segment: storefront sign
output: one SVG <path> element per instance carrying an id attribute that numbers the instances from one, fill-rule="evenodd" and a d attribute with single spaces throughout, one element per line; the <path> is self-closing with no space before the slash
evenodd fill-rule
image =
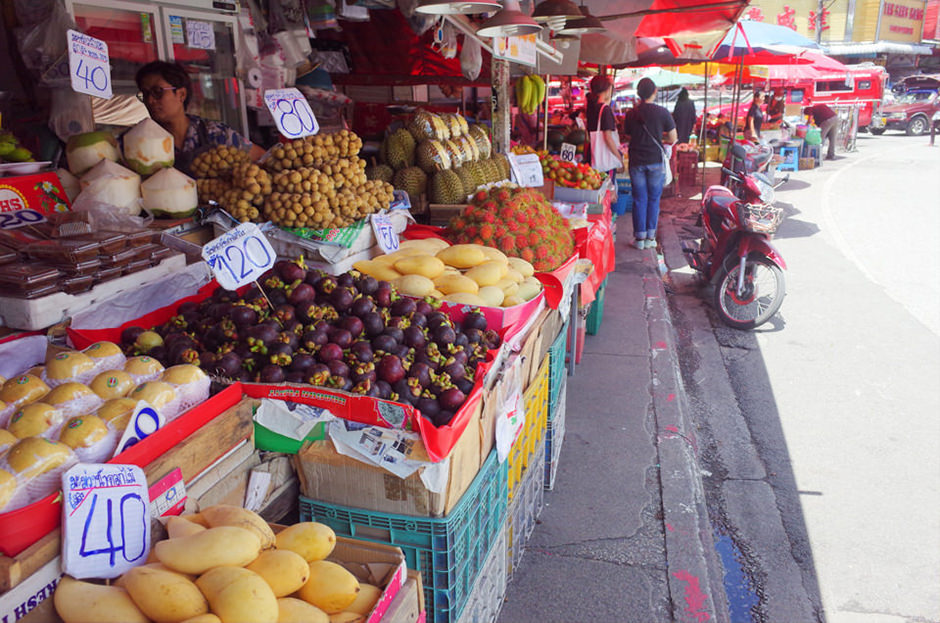
<path id="1" fill-rule="evenodd" d="M 575 161 L 577 149 L 575 145 L 567 143 L 562 143 L 560 149 L 560 160 L 567 162 L 573 162 Z"/>
<path id="2" fill-rule="evenodd" d="M 256 224 L 244 223 L 220 236 L 203 247 L 202 257 L 209 265 L 216 279 L 223 288 L 234 290 L 256 280 L 274 265 L 276 254 L 267 239 Z"/>
<path id="3" fill-rule="evenodd" d="M 185 44 L 185 37 L 183 25 L 183 17 L 176 15 L 170 15 L 169 20 L 171 39 L 172 44 L 177 45 L 181 45 Z"/>
<path id="4" fill-rule="evenodd" d="M 290 139 L 300 138 L 317 134 L 319 126 L 307 100 L 297 88 L 287 88 L 285 89 L 274 89 L 265 91 L 264 100 L 280 133 Z"/>
<path id="5" fill-rule="evenodd" d="M 153 406 L 144 401 L 139 401 L 115 451 L 112 456 L 116 456 L 160 429 L 166 422 L 164 416 L 157 411 Z"/>
<path id="6" fill-rule="evenodd" d="M 67 471 L 62 477 L 63 491 L 63 514 L 62 567 L 66 573 L 76 578 L 115 578 L 146 560 L 150 546 L 150 525 L 149 498 L 146 477 L 140 467 L 132 465 L 110 464 L 78 464 Z"/>
<path id="7" fill-rule="evenodd" d="M 51 172 L 24 176 L 0 178 L 0 230 L 11 230 L 29 226 L 46 220 L 45 216 L 57 212 L 66 212 L 69 207 L 66 195 L 56 174 Z"/>
<path id="8" fill-rule="evenodd" d="M 536 41 L 536 35 L 502 37 L 493 37 L 493 57 L 524 65 L 535 67 L 537 62 Z"/>
<path id="9" fill-rule="evenodd" d="M 538 154 L 514 154 L 510 153 L 508 156 L 510 161 L 512 177 L 512 181 L 520 186 L 529 187 L 540 187 L 544 185 L 544 181 L 542 167 Z"/>
<path id="10" fill-rule="evenodd" d="M 216 50 L 215 37 L 212 24 L 208 22 L 193 20 L 186 20 L 186 29 L 187 33 L 188 47 L 195 49 Z"/>
<path id="11" fill-rule="evenodd" d="M 109 58 L 108 47 L 105 42 L 73 30 L 68 30 L 68 49 L 72 90 L 106 99 L 112 98 L 111 73 Z"/>
<path id="12" fill-rule="evenodd" d="M 881 5 L 881 15 L 878 39 L 895 41 L 916 43 L 920 41 L 925 13 L 923 2 L 899 2 L 892 0 L 885 0 Z"/>
<path id="13" fill-rule="evenodd" d="M 388 254 L 399 250 L 399 237 L 390 219 L 388 213 L 383 212 L 371 215 L 371 224 L 378 244 L 384 253 Z"/>

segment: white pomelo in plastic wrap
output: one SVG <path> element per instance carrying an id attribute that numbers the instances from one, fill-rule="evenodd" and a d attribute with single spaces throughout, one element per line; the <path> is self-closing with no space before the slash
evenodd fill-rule
<path id="1" fill-rule="evenodd" d="M 142 175 L 150 175 L 163 168 L 172 167 L 174 163 L 174 140 L 171 134 L 150 118 L 146 118 L 124 134 L 123 140 L 124 154 L 124 159 L 129 168 Z"/>
<path id="2" fill-rule="evenodd" d="M 109 160 L 103 160 L 82 177 L 80 181 L 82 189 L 81 197 L 92 202 L 105 204 L 114 207 L 116 211 L 135 216 L 140 213 L 140 191 L 141 179 L 139 175 L 116 163 Z"/>
<path id="3" fill-rule="evenodd" d="M 80 176 L 100 162 L 105 159 L 115 162 L 120 159 L 117 143 L 113 135 L 104 131 L 98 131 L 74 135 L 69 137 L 66 148 L 66 153 L 69 171 L 74 175 Z"/>
<path id="4" fill-rule="evenodd" d="M 56 173 L 65 192 L 67 197 L 70 202 L 74 200 L 81 190 L 80 182 L 77 177 L 76 177 L 66 169 L 58 168 Z"/>
<path id="5" fill-rule="evenodd" d="M 195 181 L 175 168 L 166 168 L 156 173 L 141 184 L 144 208 L 157 217 L 185 218 L 189 216 L 196 210 L 198 203 L 198 194 Z"/>

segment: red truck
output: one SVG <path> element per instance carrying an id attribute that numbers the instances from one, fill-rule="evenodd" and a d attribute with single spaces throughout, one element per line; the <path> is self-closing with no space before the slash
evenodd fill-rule
<path id="1" fill-rule="evenodd" d="M 898 93 L 893 102 L 884 105 L 872 124 L 871 131 L 878 136 L 888 130 L 901 130 L 912 136 L 924 134 L 929 131 L 931 122 L 940 111 L 940 74 L 910 76 L 898 82 L 892 90 Z"/>

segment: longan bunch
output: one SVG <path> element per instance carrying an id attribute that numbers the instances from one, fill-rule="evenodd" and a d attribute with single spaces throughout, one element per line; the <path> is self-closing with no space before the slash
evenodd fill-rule
<path id="1" fill-rule="evenodd" d="M 330 199 L 323 195 L 318 195 L 314 197 L 312 193 L 295 193 L 275 191 L 267 197 L 262 210 L 265 219 L 283 227 L 307 227 L 315 229 L 323 229 L 331 227 L 335 217 Z"/>
<path id="2" fill-rule="evenodd" d="M 191 172 L 195 178 L 214 178 L 223 176 L 237 165 L 250 162 L 248 153 L 234 146 L 218 145 L 200 154 L 194 158 L 191 168 Z"/>
<path id="3" fill-rule="evenodd" d="M 365 173 L 366 161 L 356 158 L 341 158 L 333 162 L 325 164 L 319 167 L 322 172 L 333 179 L 334 184 L 337 189 L 347 186 L 360 186 L 367 181 L 367 177 Z"/>
<path id="4" fill-rule="evenodd" d="M 234 166 L 231 174 L 233 187 L 248 191 L 255 196 L 254 205 L 261 205 L 265 196 L 272 192 L 272 180 L 270 174 L 258 165 L 253 163 L 248 162 Z"/>
<path id="5" fill-rule="evenodd" d="M 257 198 L 261 195 L 255 195 L 249 191 L 237 188 L 232 188 L 225 192 L 218 203 L 232 216 L 242 222 L 256 221 L 260 215 L 259 207 L 264 201 L 257 202 Z"/>
<path id="6" fill-rule="evenodd" d="M 334 181 L 330 176 L 316 168 L 307 167 L 299 169 L 287 170 L 273 174 L 273 186 L 276 191 L 288 193 L 309 193 L 329 196 L 336 193 Z"/>
<path id="7" fill-rule="evenodd" d="M 318 167 L 342 158 L 356 158 L 362 146 L 362 140 L 354 133 L 347 130 L 343 130 L 337 133 L 319 134 L 301 139 L 296 139 L 272 149 L 266 165 L 271 171 L 280 171 L 312 166 Z"/>
<path id="8" fill-rule="evenodd" d="M 206 203 L 210 201 L 220 202 L 224 194 L 231 189 L 231 185 L 228 179 L 224 178 L 202 178 L 196 180 L 198 195 L 198 199 L 200 203 Z"/>

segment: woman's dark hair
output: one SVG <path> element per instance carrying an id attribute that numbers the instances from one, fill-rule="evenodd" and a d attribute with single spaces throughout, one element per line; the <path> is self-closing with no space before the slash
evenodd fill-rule
<path id="1" fill-rule="evenodd" d="M 611 88 L 613 84 L 609 76 L 599 75 L 593 77 L 590 82 L 590 93 L 597 97 L 602 93 Z"/>
<path id="2" fill-rule="evenodd" d="M 638 82 L 636 90 L 638 96 L 644 101 L 650 98 L 656 92 L 656 86 L 652 79 L 648 77 L 644 77 Z"/>
<path id="3" fill-rule="evenodd" d="M 168 84 L 176 88 L 186 88 L 186 96 L 184 102 L 184 106 L 188 106 L 192 95 L 191 80 L 189 74 L 181 64 L 177 63 L 172 63 L 164 61 L 153 61 L 146 64 L 139 69 L 135 76 L 135 82 L 140 89 L 143 78 L 150 75 L 158 75 L 164 79 Z"/>
<path id="4" fill-rule="evenodd" d="M 682 87 L 684 88 L 681 88 L 677 96 L 677 101 L 680 101 L 678 102 L 689 100 L 690 98 L 689 94 L 686 88 Z"/>

